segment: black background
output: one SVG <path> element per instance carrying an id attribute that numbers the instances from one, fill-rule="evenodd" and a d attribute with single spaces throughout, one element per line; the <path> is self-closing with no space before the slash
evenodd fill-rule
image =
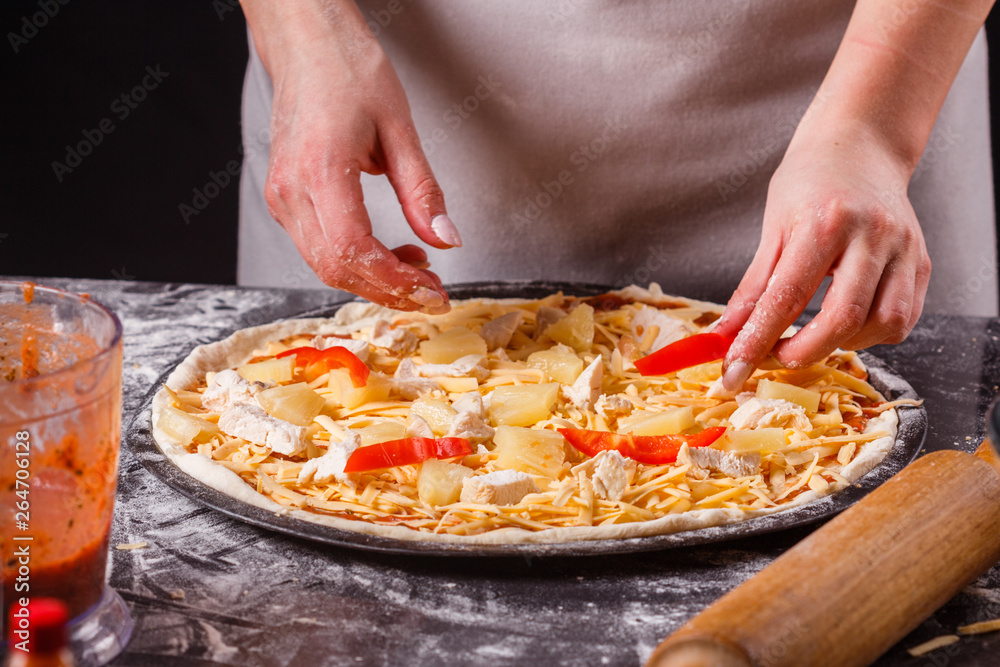
<path id="1" fill-rule="evenodd" d="M 41 0 L 8 2 L 0 5 L 0 60 L 3 70 L 3 179 L 0 188 L 0 274 L 218 283 L 235 283 L 238 177 L 219 189 L 212 186 L 211 173 L 218 175 L 241 157 L 240 98 L 247 57 L 245 22 L 237 0 L 108 3 L 79 0 Z M 85 132 L 101 140 L 77 166 L 57 177 L 52 162 L 67 163 L 67 148 L 88 140 Z M 118 99 L 148 78 L 146 67 L 168 73 L 132 110 Z M 1000 109 L 1000 66 L 991 62 L 994 119 Z M 992 15 L 986 26 L 993 43 L 1000 43 L 1000 19 Z M 115 127 L 109 134 L 97 131 L 105 118 Z M 999 155 L 1000 141 L 994 132 L 993 153 Z M 44 22 L 44 26 L 26 28 L 25 21 Z M 10 34 L 19 36 L 15 53 Z M 197 200 L 196 191 L 214 197 Z M 46 6 L 54 16 L 39 15 Z M 189 205 L 187 221 L 181 209 Z"/>

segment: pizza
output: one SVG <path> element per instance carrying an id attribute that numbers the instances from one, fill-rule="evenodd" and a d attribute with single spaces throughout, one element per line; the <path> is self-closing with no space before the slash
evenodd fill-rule
<path id="1" fill-rule="evenodd" d="M 893 446 L 897 428 L 896 406 L 907 401 L 889 402 L 873 388 L 856 353 L 839 350 L 810 368 L 785 369 L 770 361 L 757 369 L 738 392 L 725 392 L 719 376 L 728 341 L 711 330 L 724 309 L 719 305 L 666 295 L 656 284 L 582 298 L 557 292 L 540 299 L 472 299 L 454 302 L 444 315 L 398 312 L 359 301 L 342 306 L 331 318 L 293 319 L 241 330 L 221 341 L 195 348 L 170 375 L 152 402 L 152 434 L 161 451 L 187 474 L 245 503 L 334 528 L 398 539 L 478 544 L 551 543 L 658 535 L 737 522 L 796 507 L 843 489 L 875 467 Z"/>

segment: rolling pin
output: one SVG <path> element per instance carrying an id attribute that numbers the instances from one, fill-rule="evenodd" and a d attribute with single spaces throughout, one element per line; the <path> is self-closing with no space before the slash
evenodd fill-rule
<path id="1" fill-rule="evenodd" d="M 870 664 L 937 609 L 1000 560 L 1000 460 L 987 439 L 974 454 L 951 450 L 933 452 L 915 461 L 868 496 L 796 545 L 766 568 L 699 614 L 660 644 L 648 661 L 648 667 L 728 667 L 841 666 Z"/>

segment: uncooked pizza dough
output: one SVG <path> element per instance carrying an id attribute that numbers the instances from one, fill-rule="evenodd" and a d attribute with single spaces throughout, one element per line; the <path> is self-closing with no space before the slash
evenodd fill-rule
<path id="1" fill-rule="evenodd" d="M 736 397 L 721 391 L 719 361 L 656 377 L 640 376 L 632 362 L 674 341 L 710 329 L 723 307 L 664 294 L 655 284 L 646 289 L 634 286 L 597 297 L 550 296 L 541 300 L 510 299 L 453 301 L 451 313 L 435 316 L 397 312 L 366 303 L 348 303 L 331 318 L 288 320 L 242 330 L 223 340 L 195 348 L 169 377 L 152 404 L 153 437 L 165 455 L 187 474 L 241 502 L 334 528 L 396 539 L 474 544 L 553 543 L 652 536 L 732 523 L 791 509 L 842 489 L 874 468 L 893 446 L 897 429 L 896 410 L 860 378 L 865 373 L 855 353 L 838 351 L 811 369 L 760 368 Z M 592 458 L 569 444 L 556 429 L 624 433 L 654 438 L 687 438 L 709 429 L 725 433 L 707 447 L 681 446 L 674 462 L 651 465 L 606 450 Z M 464 457 L 344 474 L 344 463 L 360 448 L 405 437 L 466 438 L 472 452 Z M 296 355 L 274 356 L 300 347 L 342 347 L 365 362 L 371 373 L 364 387 L 354 388 L 347 368 L 305 367 Z M 294 416 L 303 426 L 275 416 Z"/>

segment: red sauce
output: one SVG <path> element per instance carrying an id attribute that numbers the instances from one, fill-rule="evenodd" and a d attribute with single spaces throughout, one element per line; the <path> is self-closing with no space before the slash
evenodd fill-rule
<path id="1" fill-rule="evenodd" d="M 35 284 L 32 282 L 24 282 L 22 285 L 22 290 L 24 302 L 29 305 L 32 303 L 34 296 Z"/>
<path id="2" fill-rule="evenodd" d="M 21 356 L 21 374 L 23 379 L 33 378 L 39 376 L 38 360 L 39 362 L 39 354 L 37 337 L 31 334 L 27 334 L 22 337 Z"/>
<path id="3" fill-rule="evenodd" d="M 99 601 L 103 590 L 108 549 L 108 530 L 103 530 L 103 537 L 85 546 L 68 558 L 61 560 L 36 565 L 32 557 L 29 585 L 30 589 L 26 592 L 15 591 L 16 576 L 4 576 L 4 608 L 14 603 L 21 597 L 56 597 L 65 601 L 69 607 L 71 619 L 79 616 Z M 33 544 L 30 542 L 20 542 L 16 545 Z M 5 608 L 4 619 L 8 615 Z"/>
<path id="4" fill-rule="evenodd" d="M 627 304 L 634 303 L 634 300 L 630 298 L 625 298 L 615 294 L 607 293 L 581 299 L 582 302 L 592 306 L 596 311 L 606 311 L 618 309 Z"/>

